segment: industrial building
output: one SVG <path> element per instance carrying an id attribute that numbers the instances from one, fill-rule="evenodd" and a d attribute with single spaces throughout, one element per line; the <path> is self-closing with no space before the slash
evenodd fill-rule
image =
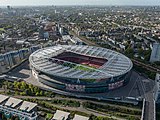
<path id="1" fill-rule="evenodd" d="M 37 110 L 36 108 L 37 104 L 25 101 L 15 98 L 3 95 L 0 95 L 0 117 L 1 119 L 3 114 L 7 119 L 8 119 L 12 117 L 12 116 L 16 116 L 17 117 L 21 120 L 37 120 L 38 115 L 37 114 Z"/>

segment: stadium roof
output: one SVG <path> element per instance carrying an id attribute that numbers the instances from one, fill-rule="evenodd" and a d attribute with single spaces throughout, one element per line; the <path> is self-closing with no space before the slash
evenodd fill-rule
<path id="1" fill-rule="evenodd" d="M 38 70 L 51 75 L 69 77 L 69 78 L 86 79 L 98 79 L 109 78 L 125 74 L 126 73 L 131 70 L 131 69 L 133 65 L 130 59 L 123 55 L 123 54 L 107 49 L 99 47 L 82 45 L 60 45 L 56 46 L 45 48 L 38 50 L 32 54 L 31 55 L 29 59 L 31 64 Z M 82 66 L 82 65 L 74 63 L 67 61 L 61 60 L 53 57 L 62 53 L 64 52 L 72 52 L 78 54 L 94 57 L 107 59 L 108 61 L 103 65 L 99 68 L 90 68 L 92 67 L 83 66 L 83 67 L 90 69 L 90 71 L 78 70 L 76 68 L 72 68 L 68 66 L 64 66 L 63 63 L 68 63 L 75 64 L 78 66 Z M 51 59 L 58 62 L 54 63 L 51 61 L 48 60 Z M 63 61 L 62 64 L 61 63 L 60 65 L 61 61 Z"/>

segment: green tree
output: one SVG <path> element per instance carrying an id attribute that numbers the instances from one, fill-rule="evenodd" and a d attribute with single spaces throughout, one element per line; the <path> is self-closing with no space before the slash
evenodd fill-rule
<path id="1" fill-rule="evenodd" d="M 143 55 L 144 51 L 142 48 L 139 48 L 138 50 L 138 54 L 141 55 Z"/>
<path id="2" fill-rule="evenodd" d="M 20 89 L 21 83 L 20 82 L 16 82 L 15 80 L 14 85 L 15 90 L 16 89 Z"/>
<path id="3" fill-rule="evenodd" d="M 41 90 L 39 94 L 40 94 L 41 97 L 43 95 L 43 91 Z"/>
<path id="4" fill-rule="evenodd" d="M 125 54 L 130 57 L 133 57 L 134 53 L 134 50 L 133 49 L 129 47 L 129 48 L 126 49 Z"/>

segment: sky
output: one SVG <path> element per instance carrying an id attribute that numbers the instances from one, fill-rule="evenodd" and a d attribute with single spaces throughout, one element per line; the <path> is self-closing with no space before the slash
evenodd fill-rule
<path id="1" fill-rule="evenodd" d="M 0 0 L 0 6 L 5 6 L 9 5 L 13 6 L 17 6 L 21 5 L 19 6 L 32 5 L 38 5 L 36 6 L 41 5 L 160 5 L 160 0 Z"/>

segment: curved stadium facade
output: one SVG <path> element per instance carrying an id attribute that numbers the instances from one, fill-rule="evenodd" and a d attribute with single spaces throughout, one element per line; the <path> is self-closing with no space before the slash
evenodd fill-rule
<path id="1" fill-rule="evenodd" d="M 59 45 L 57 46 L 56 46 L 40 49 L 35 52 L 31 54 L 29 60 L 33 75 L 42 83 L 46 85 L 60 90 L 72 92 L 94 93 L 99 92 L 104 92 L 118 88 L 127 84 L 130 78 L 130 72 L 132 68 L 133 65 L 130 59 L 123 55 L 117 52 L 107 49 L 99 47 L 92 46 L 74 45 Z"/>

